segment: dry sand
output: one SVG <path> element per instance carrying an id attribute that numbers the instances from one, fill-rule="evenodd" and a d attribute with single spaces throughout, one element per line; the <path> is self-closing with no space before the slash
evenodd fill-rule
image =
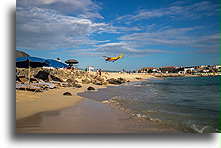
<path id="1" fill-rule="evenodd" d="M 104 86 L 89 84 L 82 84 L 82 88 L 77 88 L 69 87 L 61 88 L 46 90 L 41 93 L 42 92 L 35 93 L 30 91 L 26 91 L 20 90 L 16 92 L 16 120 L 33 115 L 34 114 L 45 111 L 48 111 L 61 109 L 72 106 L 76 104 L 84 98 L 81 97 L 76 94 L 87 90 L 87 87 L 92 86 L 97 89 L 106 87 Z M 73 96 L 65 96 L 62 94 L 66 92 L 70 92 Z"/>
<path id="2" fill-rule="evenodd" d="M 136 74 L 121 73 L 116 73 L 104 72 L 103 71 L 102 76 L 106 76 L 108 79 L 113 78 L 120 78 L 120 77 L 130 81 L 140 81 L 142 79 L 147 79 L 153 77 L 154 77 L 154 76 L 142 73 Z"/>

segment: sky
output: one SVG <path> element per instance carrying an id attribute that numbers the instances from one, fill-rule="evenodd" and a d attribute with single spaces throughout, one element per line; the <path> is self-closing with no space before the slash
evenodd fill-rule
<path id="1" fill-rule="evenodd" d="M 135 70 L 146 67 L 183 66 L 206 65 L 214 65 L 219 64 L 220 54 L 220 4 L 219 0 L 187 0 L 183 1 L 169 0 L 74 0 L 18 0 L 16 4 L 16 50 L 20 50 L 25 52 L 32 56 L 38 57 L 56 59 L 58 56 L 62 62 L 69 59 L 75 59 L 79 61 L 78 67 L 83 68 L 90 66 L 100 69 L 107 70 Z M 118 56 L 123 52 L 123 58 L 115 62 L 105 62 L 103 56 Z"/>

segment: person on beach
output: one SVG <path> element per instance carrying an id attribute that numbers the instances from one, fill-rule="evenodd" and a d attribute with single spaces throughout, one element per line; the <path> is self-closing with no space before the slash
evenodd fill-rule
<path id="1" fill-rule="evenodd" d="M 99 70 L 98 73 L 99 71 L 99 76 L 101 76 L 102 70 L 100 68 Z"/>

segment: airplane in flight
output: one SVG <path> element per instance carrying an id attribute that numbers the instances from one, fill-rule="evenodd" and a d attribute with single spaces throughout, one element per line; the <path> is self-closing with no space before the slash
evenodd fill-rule
<path id="1" fill-rule="evenodd" d="M 102 56 L 106 58 L 105 61 L 107 62 L 111 62 L 112 61 L 113 62 L 117 60 L 122 58 L 123 57 L 122 54 L 121 52 L 120 55 L 117 57 L 112 57 Z"/>

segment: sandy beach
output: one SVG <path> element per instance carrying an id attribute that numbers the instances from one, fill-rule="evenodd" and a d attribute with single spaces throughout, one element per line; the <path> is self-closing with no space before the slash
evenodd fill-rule
<path id="1" fill-rule="evenodd" d="M 94 87 L 96 89 L 104 88 L 108 85 L 103 85 L 85 84 L 81 84 L 82 86 L 81 88 L 65 87 L 66 88 L 53 89 L 47 90 L 42 93 L 34 93 L 30 91 L 24 91 L 22 90 L 16 91 L 16 120 L 32 115 L 39 112 L 55 110 L 64 108 L 75 105 L 76 104 L 84 98 L 81 97 L 76 94 L 83 92 L 88 90 L 86 89 L 90 86 Z M 152 76 L 142 74 L 130 74 L 110 73 L 105 73 L 107 74 L 102 74 L 102 76 L 106 76 L 108 79 L 113 78 L 120 78 L 118 77 L 124 78 L 131 81 L 140 81 L 137 78 L 147 79 L 154 76 Z M 65 96 L 62 94 L 66 92 L 71 92 L 72 96 Z M 109 85 L 113 86 L 115 85 L 107 84 Z"/>
<path id="2" fill-rule="evenodd" d="M 16 129 L 18 133 L 24 133 L 28 132 L 33 133 L 71 133 L 114 133 L 137 132 L 136 130 L 125 128 L 121 121 L 132 117 L 130 115 L 118 109 L 114 108 L 108 104 L 106 104 L 85 98 L 79 96 L 76 94 L 86 91 L 89 86 L 94 87 L 98 92 L 100 88 L 104 88 L 107 86 L 116 86 L 111 84 L 106 85 L 84 84 L 80 84 L 83 86 L 80 88 L 66 87 L 47 90 L 40 92 L 36 93 L 29 91 L 24 91 L 22 90 L 16 91 L 16 124 L 17 128 Z M 109 78 L 123 78 L 130 81 L 140 81 L 154 76 L 147 75 L 143 74 L 111 73 L 104 73 L 101 75 Z M 40 129 L 30 129 L 30 124 L 33 125 L 33 121 L 36 125 L 36 123 L 41 123 Z M 58 117 L 54 119 L 47 115 L 56 114 L 60 112 Z M 66 92 L 70 92 L 73 96 L 64 96 L 63 93 Z M 156 132 L 160 131 L 151 127 L 148 131 Z M 71 118 L 66 116 L 66 113 L 71 111 L 72 113 Z"/>

